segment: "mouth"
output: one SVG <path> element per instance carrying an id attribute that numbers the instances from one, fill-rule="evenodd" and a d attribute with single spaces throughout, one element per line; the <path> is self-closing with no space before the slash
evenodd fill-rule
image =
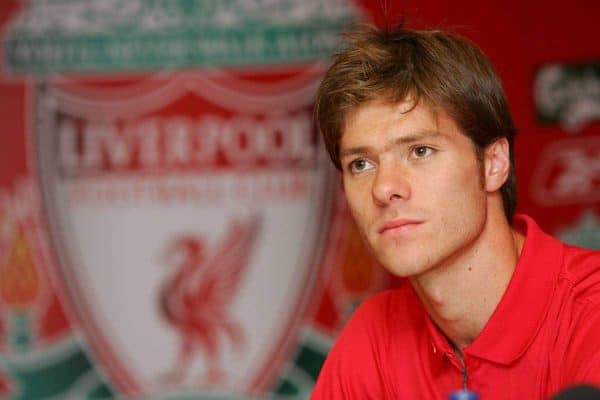
<path id="1" fill-rule="evenodd" d="M 390 234 L 401 233 L 413 229 L 417 227 L 423 223 L 423 221 L 411 219 L 395 219 L 386 222 L 382 225 L 378 231 L 379 234 Z"/>

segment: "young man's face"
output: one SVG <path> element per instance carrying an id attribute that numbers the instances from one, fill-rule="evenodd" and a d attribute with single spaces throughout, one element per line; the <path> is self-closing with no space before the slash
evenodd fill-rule
<path id="1" fill-rule="evenodd" d="M 481 167 L 469 138 L 464 135 L 446 113 L 440 109 L 434 113 L 431 108 L 420 103 L 409 112 L 410 103 L 393 104 L 378 102 L 370 102 L 361 106 L 347 118 L 340 144 L 340 158 L 343 170 L 343 181 L 345 193 L 354 217 L 369 246 L 382 265 L 398 276 L 415 276 L 440 265 L 469 250 L 482 232 L 486 218 L 486 196 Z"/>

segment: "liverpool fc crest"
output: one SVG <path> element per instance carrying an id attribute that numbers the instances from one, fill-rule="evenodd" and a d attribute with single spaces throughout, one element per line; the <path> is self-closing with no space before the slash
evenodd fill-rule
<path id="1" fill-rule="evenodd" d="M 268 390 L 293 350 L 308 302 L 317 295 L 319 267 L 333 205 L 332 173 L 319 146 L 311 118 L 310 97 L 305 90 L 287 91 L 286 104 L 280 103 L 281 93 L 255 95 L 244 88 L 244 80 L 225 74 L 203 75 L 188 73 L 136 83 L 135 90 L 107 88 L 76 82 L 63 82 L 38 88 L 36 110 L 38 121 L 35 139 L 40 177 L 55 249 L 60 258 L 61 270 L 91 346 L 121 393 L 223 393 L 263 393 Z M 239 107 L 230 91 L 239 91 Z M 257 103 L 269 110 L 259 113 Z"/>

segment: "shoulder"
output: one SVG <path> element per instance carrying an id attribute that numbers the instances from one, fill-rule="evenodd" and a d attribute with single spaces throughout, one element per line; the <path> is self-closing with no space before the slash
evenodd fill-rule
<path id="1" fill-rule="evenodd" d="M 596 309 L 600 306 L 600 251 L 580 248 L 568 245 L 564 245 L 564 252 L 563 267 L 561 277 L 566 280 L 571 287 L 574 300 L 578 302 L 588 302 L 597 306 Z"/>
<path id="2" fill-rule="evenodd" d="M 564 372 L 563 379 L 570 384 L 577 383 L 592 383 L 600 386 L 600 251 L 581 248 L 569 245 L 564 245 L 564 251 L 563 266 L 560 277 L 566 287 L 566 296 L 567 302 L 562 302 L 561 330 L 567 333 L 566 337 L 564 363 L 562 367 Z"/>
<path id="3" fill-rule="evenodd" d="M 376 343 L 388 334 L 389 328 L 393 325 L 392 321 L 396 318 L 395 312 L 393 312 L 394 304 L 398 302 L 398 293 L 394 291 L 385 291 L 371 296 L 363 301 L 352 314 L 337 338 L 333 351 L 344 352 L 345 347 L 356 347 L 357 344 Z M 353 356 L 359 356 L 359 353 L 353 351 Z"/>
<path id="4" fill-rule="evenodd" d="M 342 333 L 356 329 L 363 329 L 367 331 L 375 328 L 375 334 L 379 335 L 395 331 L 400 327 L 406 328 L 422 317 L 422 306 L 409 284 L 406 283 L 399 288 L 378 293 L 364 300 L 351 316 Z"/>
<path id="5" fill-rule="evenodd" d="M 390 391 L 389 378 L 397 364 L 395 354 L 398 348 L 404 346 L 408 336 L 404 333 L 411 330 L 410 313 L 404 312 L 410 309 L 411 297 L 410 288 L 401 287 L 397 290 L 382 292 L 368 298 L 356 309 L 339 335 L 325 362 L 318 379 L 312 399 L 379 399 L 386 398 Z"/>
<path id="6" fill-rule="evenodd" d="M 526 235 L 525 243 L 521 256 L 529 265 L 532 274 L 544 274 L 548 279 L 548 284 L 554 284 L 555 279 L 558 279 L 559 292 L 571 301 L 590 301 L 600 305 L 600 251 L 578 247 L 566 244 L 543 231 L 533 219 L 526 215 L 518 214 L 513 222 L 513 228 Z"/>
<path id="7" fill-rule="evenodd" d="M 569 325 L 569 333 L 567 342 L 564 345 L 565 351 L 564 362 L 562 366 L 564 374 L 563 375 L 564 382 L 569 384 L 580 383 L 588 383 L 600 386 L 600 303 L 596 302 L 597 298 L 592 301 L 586 296 L 584 301 L 580 301 L 573 305 L 573 312 L 570 318 L 566 318 Z"/>

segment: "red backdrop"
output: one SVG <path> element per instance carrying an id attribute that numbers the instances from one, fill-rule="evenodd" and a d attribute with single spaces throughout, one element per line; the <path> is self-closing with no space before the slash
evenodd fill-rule
<path id="1" fill-rule="evenodd" d="M 431 0 L 382 1 L 362 0 L 362 5 L 371 19 L 380 24 L 404 19 L 413 27 L 450 28 L 474 40 L 491 59 L 502 79 L 519 133 L 516 146 L 519 205 L 518 210 L 532 215 L 545 230 L 582 245 L 600 247 L 600 123 L 600 90 L 592 88 L 600 86 L 600 43 L 597 31 L 600 2 L 591 0 L 566 1 L 521 1 L 485 2 L 474 0 L 461 0 L 450 2 Z M 0 76 L 0 119 L 2 126 L 0 137 L 0 199 L 4 204 L 0 210 L 0 218 L 6 219 L 9 212 L 14 214 L 19 182 L 34 175 L 29 164 L 28 145 L 27 97 L 31 82 L 4 72 Z M 356 235 L 350 232 L 337 242 L 338 250 L 342 254 L 340 263 L 326 280 L 328 284 L 338 279 L 346 291 L 328 290 L 315 307 L 312 318 L 332 337 L 347 316 L 336 307 L 336 295 L 343 294 L 347 303 L 354 304 L 372 290 L 390 285 L 385 279 L 378 279 L 376 284 L 362 286 L 363 278 L 379 274 L 360 267 L 360 262 L 368 258 L 360 247 Z M 60 292 L 61 282 L 54 272 L 50 252 L 41 250 L 42 258 L 35 261 L 47 265 L 38 272 L 37 278 L 50 294 L 39 341 L 76 332 L 77 319 L 69 311 L 70 305 Z M 542 118 L 538 103 L 544 100 L 543 96 L 536 101 L 534 93 L 539 73 L 551 65 L 558 65 L 563 73 L 563 80 L 550 82 L 547 96 L 560 96 L 561 89 L 570 95 L 563 95 L 562 109 L 580 100 L 587 108 L 586 117 L 571 125 L 564 115 L 551 122 L 553 115 Z M 19 376 L 11 375 L 6 365 L 13 351 L 6 343 L 7 321 L 0 322 L 0 341 L 5 363 L 0 363 L 0 393 L 17 392 L 16 385 L 27 380 Z M 0 5 L 0 25 L 4 24 L 21 5 L 19 0 L 4 0 Z M 0 247 L 0 268 L 9 261 L 9 249 Z M 0 309 L 17 307 L 5 297 Z M 34 392 L 25 390 L 24 398 L 35 398 Z M 43 225 L 38 230 L 46 234 Z M 576 113 L 577 107 L 568 109 Z"/>

